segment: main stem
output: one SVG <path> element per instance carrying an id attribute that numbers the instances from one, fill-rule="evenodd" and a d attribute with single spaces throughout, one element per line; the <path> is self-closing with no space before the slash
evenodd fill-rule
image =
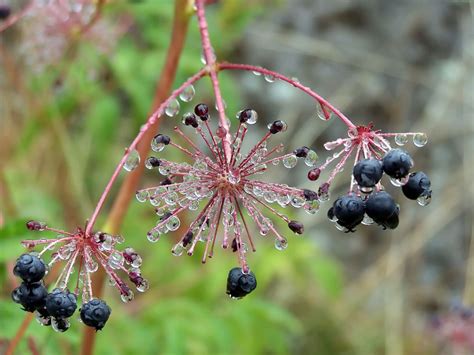
<path id="1" fill-rule="evenodd" d="M 189 12 L 190 4 L 188 0 L 176 0 L 174 13 L 173 26 L 170 44 L 164 66 L 156 90 L 152 107 L 152 112 L 159 106 L 157 110 L 149 119 L 135 139 L 120 162 L 105 189 L 94 212 L 92 217 L 88 224 L 87 231 L 90 232 L 96 219 L 113 184 L 120 172 L 129 152 L 136 148 L 140 156 L 144 157 L 147 153 L 152 139 L 160 123 L 158 119 L 167 103 L 174 97 L 178 96 L 181 91 L 189 84 L 198 80 L 207 73 L 203 69 L 192 77 L 169 98 L 165 101 L 174 80 L 187 33 L 189 21 L 191 13 Z M 114 234 L 118 233 L 129 204 L 135 192 L 144 169 L 143 161 L 134 171 L 127 176 L 122 185 L 116 198 L 106 223 L 107 232 Z M 85 327 L 82 344 L 81 355 L 89 355 L 93 353 L 96 332 L 91 327 Z M 97 298 L 102 294 L 102 287 L 105 280 L 105 275 L 104 271 L 98 271 L 95 275 L 93 291 Z"/>
<path id="2" fill-rule="evenodd" d="M 218 77 L 218 71 L 216 63 L 217 59 L 212 48 L 208 28 L 207 20 L 206 20 L 204 7 L 205 7 L 206 0 L 196 0 L 197 14 L 203 53 L 206 64 L 211 80 L 216 101 L 217 108 L 219 115 L 219 126 L 222 132 L 222 137 L 221 138 L 223 146 L 225 158 L 228 165 L 229 165 L 231 157 L 231 138 L 228 124 L 225 112 L 225 107 L 220 88 Z"/>

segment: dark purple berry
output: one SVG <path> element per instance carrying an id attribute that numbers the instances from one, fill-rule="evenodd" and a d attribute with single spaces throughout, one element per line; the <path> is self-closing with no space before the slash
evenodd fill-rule
<path id="1" fill-rule="evenodd" d="M 314 191 L 308 189 L 304 189 L 303 192 L 304 197 L 306 200 L 307 201 L 313 201 L 318 199 L 318 194 Z"/>
<path id="2" fill-rule="evenodd" d="M 268 128 L 269 128 L 270 133 L 275 134 L 276 134 L 282 131 L 285 131 L 287 127 L 286 123 L 280 120 L 277 120 L 270 124 Z"/>
<path id="3" fill-rule="evenodd" d="M 141 275 L 140 272 L 131 271 L 128 275 L 129 276 L 129 280 L 137 286 L 141 284 L 142 283 L 144 279 Z"/>
<path id="4" fill-rule="evenodd" d="M 31 254 L 22 254 L 17 260 L 13 270 L 14 275 L 18 276 L 24 281 L 28 283 L 37 282 L 41 280 L 44 276 L 46 272 L 46 266 L 42 260 L 36 256 Z"/>
<path id="5" fill-rule="evenodd" d="M 382 178 L 383 172 L 382 162 L 379 160 L 373 158 L 360 160 L 354 167 L 353 170 L 353 175 L 355 179 L 360 187 L 374 187 L 380 180 Z"/>
<path id="6" fill-rule="evenodd" d="M 23 282 L 20 286 L 13 290 L 11 296 L 13 301 L 22 305 L 24 310 L 28 312 L 33 312 L 44 307 L 46 299 L 48 293 L 42 282 L 28 283 Z"/>
<path id="7" fill-rule="evenodd" d="M 185 235 L 183 239 L 182 238 L 182 243 L 183 247 L 185 247 L 192 242 L 193 238 L 194 235 L 192 231 L 188 231 Z"/>
<path id="8" fill-rule="evenodd" d="M 329 195 L 329 192 L 330 184 L 326 182 L 321 185 L 318 190 L 318 195 L 322 200 L 326 199 L 324 198 Z"/>
<path id="9" fill-rule="evenodd" d="M 31 220 L 26 223 L 26 226 L 28 230 L 36 231 L 40 231 L 44 229 L 45 225 L 42 223 L 38 221 Z"/>
<path id="10" fill-rule="evenodd" d="M 413 165 L 413 161 L 409 154 L 405 151 L 400 149 L 392 149 L 384 156 L 383 161 L 383 169 L 386 174 L 393 178 L 400 179 L 408 175 L 409 171 Z"/>
<path id="11" fill-rule="evenodd" d="M 298 221 L 291 221 L 288 224 L 288 226 L 294 233 L 299 234 L 303 234 L 304 230 L 304 224 Z"/>
<path id="12" fill-rule="evenodd" d="M 167 145 L 169 144 L 171 140 L 169 136 L 161 134 L 159 134 L 154 137 L 154 143 L 158 144 L 162 144 Z"/>
<path id="13" fill-rule="evenodd" d="M 257 282 L 254 273 L 250 272 L 245 275 L 240 267 L 236 267 L 231 269 L 228 275 L 227 282 L 227 293 L 233 298 L 241 298 L 245 296 L 254 290 L 257 286 Z"/>
<path id="14" fill-rule="evenodd" d="M 191 127 L 197 128 L 199 125 L 196 116 L 192 113 L 188 113 L 184 115 L 183 120 L 184 124 L 188 126 L 193 126 Z"/>
<path id="15" fill-rule="evenodd" d="M 293 153 L 297 156 L 295 157 L 303 158 L 307 157 L 307 155 L 310 149 L 308 147 L 305 146 L 295 149 Z"/>
<path id="16" fill-rule="evenodd" d="M 197 116 L 203 121 L 206 121 L 209 117 L 208 112 L 209 114 L 209 109 L 207 105 L 203 103 L 199 103 L 201 104 L 196 105 L 194 111 Z"/>
<path id="17" fill-rule="evenodd" d="M 150 167 L 155 168 L 160 166 L 161 162 L 158 158 L 154 157 L 150 157 L 147 159 L 147 163 L 148 163 Z"/>
<path id="18" fill-rule="evenodd" d="M 231 246 L 233 252 L 237 252 L 239 248 L 238 247 L 237 241 L 235 237 L 232 241 Z"/>
<path id="19" fill-rule="evenodd" d="M 309 180 L 312 181 L 316 181 L 319 177 L 321 173 L 321 170 L 319 168 L 315 168 L 311 170 L 310 170 L 307 175 Z"/>
<path id="20" fill-rule="evenodd" d="M 0 20 L 4 20 L 8 18 L 11 14 L 11 8 L 7 5 L 0 5 Z"/>
<path id="21" fill-rule="evenodd" d="M 73 315 L 77 307 L 77 299 L 75 294 L 71 293 L 67 290 L 62 290 L 57 288 L 52 291 L 46 298 L 46 309 L 51 316 L 57 318 L 67 318 Z"/>
<path id="22" fill-rule="evenodd" d="M 171 185 L 172 183 L 171 179 L 167 178 L 165 179 L 162 181 L 161 181 L 160 185 L 162 186 Z"/>
<path id="23" fill-rule="evenodd" d="M 242 110 L 239 115 L 239 121 L 242 123 L 246 123 L 250 118 L 251 120 L 252 116 L 256 113 L 251 109 L 244 109 L 246 110 Z"/>
<path id="24" fill-rule="evenodd" d="M 365 206 L 363 200 L 359 197 L 355 195 L 346 195 L 338 198 L 334 203 L 332 212 L 337 219 L 337 223 L 351 231 L 363 220 L 365 212 Z"/>
<path id="25" fill-rule="evenodd" d="M 399 208 L 390 194 L 384 191 L 372 193 L 366 201 L 366 214 L 375 221 L 374 222 L 387 228 L 395 229 L 398 224 L 398 218 Z"/>
<path id="26" fill-rule="evenodd" d="M 84 304 L 83 304 L 80 310 L 80 317 L 84 324 L 97 330 L 101 330 L 105 325 L 111 313 L 111 308 L 102 300 L 98 299 L 94 299 Z"/>
<path id="27" fill-rule="evenodd" d="M 405 196 L 409 199 L 416 200 L 419 196 L 423 195 L 427 195 L 431 196 L 431 189 L 430 191 L 431 183 L 429 177 L 423 172 L 410 173 L 408 182 L 402 186 L 402 190 Z"/>

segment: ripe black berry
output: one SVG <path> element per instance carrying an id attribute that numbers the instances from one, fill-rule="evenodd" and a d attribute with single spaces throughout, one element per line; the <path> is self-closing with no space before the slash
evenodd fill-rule
<path id="1" fill-rule="evenodd" d="M 46 271 L 46 266 L 42 260 L 36 256 L 31 254 L 22 254 L 17 260 L 13 270 L 13 273 L 24 281 L 28 283 L 36 282 L 41 280 L 44 276 Z"/>
<path id="2" fill-rule="evenodd" d="M 419 196 L 423 195 L 427 195 L 431 196 L 431 189 L 430 191 L 431 183 L 429 177 L 423 172 L 410 173 L 408 182 L 402 186 L 402 190 L 405 196 L 409 199 L 416 200 Z"/>
<path id="3" fill-rule="evenodd" d="M 147 165 L 149 165 L 149 167 L 155 168 L 160 166 L 161 162 L 158 158 L 154 157 L 149 157 L 147 160 Z"/>
<path id="4" fill-rule="evenodd" d="M 300 158 L 304 158 L 308 156 L 307 155 L 310 149 L 308 147 L 305 146 L 295 149 L 293 153 L 298 157 Z"/>
<path id="5" fill-rule="evenodd" d="M 302 223 L 298 221 L 291 221 L 288 223 L 288 227 L 295 233 L 298 234 L 302 234 L 304 231 L 304 227 L 303 223 Z"/>
<path id="6" fill-rule="evenodd" d="M 192 113 L 188 113 L 184 115 L 183 119 L 183 123 L 188 126 L 193 126 L 191 127 L 197 128 L 199 125 L 196 116 Z"/>
<path id="7" fill-rule="evenodd" d="M 171 140 L 169 136 L 161 134 L 159 134 L 154 137 L 154 142 L 157 144 L 162 144 L 167 145 L 169 144 Z"/>
<path id="8" fill-rule="evenodd" d="M 23 282 L 20 286 L 13 290 L 11 295 L 13 301 L 22 305 L 24 310 L 28 312 L 33 312 L 38 309 L 44 308 L 46 298 L 48 293 L 42 282 L 28 283 Z"/>
<path id="9" fill-rule="evenodd" d="M 196 106 L 195 107 L 194 111 L 197 116 L 203 121 L 205 121 L 209 118 L 208 111 L 209 113 L 209 109 L 207 105 L 203 103 L 201 103 Z"/>
<path id="10" fill-rule="evenodd" d="M 373 187 L 379 182 L 382 177 L 383 173 L 383 169 L 381 161 L 373 158 L 369 159 L 365 159 L 361 160 L 354 166 L 353 171 L 353 175 L 359 186 L 368 188 Z"/>
<path id="11" fill-rule="evenodd" d="M 241 298 L 245 296 L 254 290 L 257 286 L 257 282 L 254 274 L 250 271 L 248 274 L 244 274 L 241 268 L 237 267 L 231 269 L 228 275 L 227 282 L 227 293 L 233 298 Z"/>
<path id="12" fill-rule="evenodd" d="M 333 206 L 333 211 L 331 212 L 337 220 L 338 224 L 348 229 L 348 231 L 353 231 L 353 228 L 357 226 L 363 220 L 365 212 L 365 206 L 363 200 L 359 197 L 355 195 L 347 195 L 339 197 L 334 203 Z"/>
<path id="13" fill-rule="evenodd" d="M 57 288 L 52 291 L 46 298 L 46 309 L 50 315 L 56 318 L 67 318 L 73 315 L 77 307 L 77 300 L 75 295 L 67 290 L 62 290 Z"/>
<path id="14" fill-rule="evenodd" d="M 304 189 L 303 192 L 304 197 L 306 200 L 307 201 L 313 201 L 318 199 L 318 194 L 314 191 L 308 189 Z"/>
<path id="15" fill-rule="evenodd" d="M 8 18 L 10 16 L 11 12 L 11 8 L 7 5 L 0 5 L 0 20 L 4 20 Z"/>
<path id="16" fill-rule="evenodd" d="M 310 181 L 316 181 L 319 177 L 321 173 L 321 170 L 319 168 L 315 168 L 309 171 L 307 176 Z"/>
<path id="17" fill-rule="evenodd" d="M 102 329 L 107 321 L 111 313 L 111 308 L 102 300 L 98 299 L 94 299 L 82 305 L 80 312 L 80 316 L 83 323 L 98 330 Z"/>
<path id="18" fill-rule="evenodd" d="M 380 225 L 384 226 L 386 228 L 395 229 L 398 225 L 398 220 L 399 208 L 390 194 L 384 191 L 380 191 L 370 195 L 366 202 L 366 211 L 367 215 Z"/>
<path id="19" fill-rule="evenodd" d="M 270 133 L 275 134 L 286 130 L 287 126 L 287 125 L 284 121 L 278 120 L 277 120 L 270 124 L 269 124 L 268 128 L 270 132 Z"/>
<path id="20" fill-rule="evenodd" d="M 386 174 L 393 178 L 400 179 L 408 175 L 409 171 L 413 165 L 413 161 L 409 154 L 405 151 L 400 149 L 392 149 L 384 156 L 383 161 L 383 169 Z"/>
<path id="21" fill-rule="evenodd" d="M 241 111 L 239 115 L 239 121 L 242 123 L 246 123 L 252 116 L 254 114 L 252 109 L 246 109 L 242 111 Z"/>

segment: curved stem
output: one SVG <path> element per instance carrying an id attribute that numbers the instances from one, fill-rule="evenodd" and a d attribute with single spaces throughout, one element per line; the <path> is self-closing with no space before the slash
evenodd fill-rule
<path id="1" fill-rule="evenodd" d="M 297 81 L 293 79 L 287 77 L 279 73 L 257 66 L 243 64 L 227 63 L 225 62 L 217 64 L 218 70 L 240 70 L 256 72 L 266 75 L 272 76 L 278 79 L 286 82 L 297 88 L 318 101 L 318 102 L 322 107 L 323 111 L 325 107 L 330 109 L 348 128 L 356 128 L 356 125 L 353 124 L 351 120 L 325 99 L 315 92 L 308 87 L 301 84 Z"/>
<path id="2" fill-rule="evenodd" d="M 203 53 L 207 66 L 211 80 L 216 101 L 217 108 L 219 115 L 219 126 L 223 131 L 222 144 L 223 142 L 224 154 L 228 165 L 230 163 L 231 155 L 231 138 L 225 112 L 225 106 L 223 101 L 218 78 L 218 70 L 216 67 L 216 58 L 214 53 L 212 47 L 209 35 L 207 20 L 206 21 L 204 8 L 206 1 L 204 0 L 196 0 L 198 23 L 201 36 L 201 40 Z"/>

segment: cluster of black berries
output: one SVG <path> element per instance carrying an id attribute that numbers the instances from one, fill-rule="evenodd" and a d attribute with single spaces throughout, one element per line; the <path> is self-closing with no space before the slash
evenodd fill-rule
<path id="1" fill-rule="evenodd" d="M 232 298 L 238 299 L 242 298 L 253 291 L 257 285 L 256 277 L 252 272 L 244 273 L 241 267 L 235 267 L 229 271 L 227 282 L 227 294 Z"/>
<path id="2" fill-rule="evenodd" d="M 70 326 L 69 318 L 73 315 L 77 307 L 77 296 L 67 290 L 56 288 L 49 294 L 43 282 L 43 278 L 46 273 L 46 265 L 39 257 L 34 254 L 23 254 L 17 260 L 13 270 L 14 274 L 23 280 L 20 286 L 12 291 L 12 298 L 14 302 L 21 304 L 24 310 L 28 312 L 35 312 L 37 320 L 44 326 L 52 326 L 55 331 L 62 332 L 68 330 Z M 97 299 L 93 299 L 82 306 L 80 313 L 81 320 L 87 325 L 98 330 L 102 329 L 110 315 L 111 311 L 109 307 L 104 301 Z"/>
<path id="3" fill-rule="evenodd" d="M 390 176 L 394 185 L 401 186 L 404 194 L 407 198 L 418 201 L 420 205 L 427 205 L 431 198 L 431 183 L 427 175 L 422 172 L 415 172 L 410 174 L 410 170 L 413 166 L 413 161 L 408 153 L 400 149 L 392 149 L 380 160 L 373 158 L 360 160 L 354 167 L 353 176 L 358 185 L 362 195 L 352 193 L 338 198 L 328 212 L 328 218 L 337 223 L 338 228 L 347 232 L 352 232 L 359 223 L 368 224 L 376 223 L 386 229 L 395 229 L 399 223 L 399 207 L 390 194 L 380 188 L 379 183 L 384 173 Z"/>

